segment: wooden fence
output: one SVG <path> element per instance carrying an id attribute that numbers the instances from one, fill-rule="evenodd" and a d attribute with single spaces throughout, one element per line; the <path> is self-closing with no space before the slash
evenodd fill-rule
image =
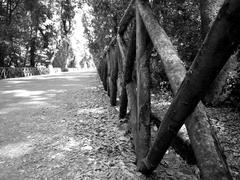
<path id="1" fill-rule="evenodd" d="M 0 79 L 12 78 L 21 77 L 25 77 L 37 75 L 48 74 L 50 73 L 50 69 L 45 67 L 19 67 L 15 68 L 9 67 L 0 67 Z M 61 72 L 61 68 L 52 68 L 51 72 L 56 73 Z"/>
<path id="2" fill-rule="evenodd" d="M 226 0 L 194 60 L 190 68 L 187 72 L 182 61 L 163 28 L 162 28 L 153 12 L 153 8 L 157 0 L 153 0 L 153 6 L 146 0 L 132 0 L 127 9 L 119 24 L 118 35 L 110 43 L 108 49 L 103 52 L 98 70 L 101 79 L 105 90 L 108 91 L 111 105 L 116 106 L 117 81 L 120 81 L 121 87 L 119 91 L 120 97 L 120 118 L 124 118 L 127 111 L 127 106 L 130 110 L 130 117 L 129 124 L 133 138 L 137 161 L 137 166 L 139 171 L 145 174 L 151 173 L 158 165 L 169 147 L 172 146 L 187 162 L 192 164 L 196 163 L 200 170 L 201 178 L 206 179 L 232 179 L 225 157 L 214 133 L 211 128 L 204 106 L 200 101 L 204 96 L 210 85 L 230 56 L 238 48 L 240 37 L 240 22 L 239 18 L 240 12 L 240 2 L 237 0 Z M 156 49 L 161 58 L 167 76 L 173 92 L 175 96 L 159 127 L 157 135 L 152 146 L 150 140 L 151 139 L 150 126 L 153 116 L 151 113 L 149 57 L 152 46 Z M 185 123 L 190 140 L 190 142 L 183 138 L 179 130 Z M 126 45 L 124 34 L 130 26 L 131 32 L 130 40 Z"/>

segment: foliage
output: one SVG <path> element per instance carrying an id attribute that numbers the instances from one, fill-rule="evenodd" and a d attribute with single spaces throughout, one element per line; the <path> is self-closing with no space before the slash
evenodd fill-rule
<path id="1" fill-rule="evenodd" d="M 159 16 L 159 20 L 162 25 L 168 34 L 171 38 L 179 53 L 182 59 L 189 65 L 195 56 L 198 49 L 201 41 L 200 36 L 200 22 L 199 3 L 195 1 L 191 0 L 177 1 L 169 0 L 171 1 L 161 1 L 156 10 L 156 12 L 161 12 L 161 16 Z M 85 16 L 82 20 L 84 23 L 85 29 L 85 33 L 89 41 L 89 47 L 94 54 L 99 54 L 108 44 L 117 31 L 117 26 L 129 1 L 111 0 L 98 1 L 94 0 L 83 0 L 79 2 L 80 7 L 84 7 L 84 3 L 91 7 L 91 19 Z"/>
<path id="2" fill-rule="evenodd" d="M 240 108 L 240 69 L 239 62 L 237 68 L 230 72 L 229 72 L 228 76 L 226 80 L 226 82 L 223 88 L 223 93 L 225 94 L 226 98 L 224 102 L 226 104 L 231 106 L 232 107 L 236 107 L 236 108 L 239 112 Z M 239 61 L 239 57 L 236 58 L 238 58 L 238 62 Z"/>
<path id="3" fill-rule="evenodd" d="M 105 0 L 101 1 L 95 0 L 81 0 L 78 5 L 82 8 L 86 7 L 86 6 L 90 7 L 90 11 L 89 9 L 85 14 L 82 19 L 85 30 L 86 37 L 88 38 L 90 51 L 93 55 L 95 58 L 99 57 L 102 51 L 110 42 L 112 38 L 116 35 L 117 31 L 117 27 L 120 20 L 127 6 L 129 1 L 125 0 Z"/>
<path id="4" fill-rule="evenodd" d="M 177 1 L 169 0 L 171 1 L 159 1 L 159 3 L 153 7 L 155 13 L 159 20 L 159 22 L 166 32 L 169 37 L 170 37 L 173 44 L 177 50 L 180 57 L 185 64 L 186 68 L 190 66 L 196 54 L 201 43 L 200 30 L 200 24 L 201 24 L 200 20 L 199 3 L 191 0 Z M 159 88 L 167 90 L 171 90 L 169 84 L 159 57 L 155 51 L 151 57 L 151 64 L 152 86 L 155 88 Z"/>
<path id="5" fill-rule="evenodd" d="M 199 6 L 200 6 L 198 1 L 188 0 L 184 0 L 178 1 L 171 0 L 167 1 L 161 1 L 156 11 L 161 13 L 161 16 L 159 16 L 159 20 L 165 30 L 170 37 L 173 43 L 176 47 L 182 60 L 188 65 L 190 65 L 194 58 L 196 54 L 201 43 L 200 30 L 200 26 L 201 24 Z"/>
<path id="6" fill-rule="evenodd" d="M 62 29 L 64 30 L 62 30 L 65 35 L 69 34 L 70 31 L 71 33 L 72 23 L 72 19 L 73 19 L 75 14 L 74 13 L 74 7 L 71 2 L 71 0 L 63 0 L 65 1 L 61 1 L 61 7 L 62 11 L 61 13 Z"/>
<path id="7" fill-rule="evenodd" d="M 69 66 L 70 63 L 70 67 L 74 67 L 73 65 L 74 61 L 74 57 L 71 45 L 68 38 L 66 37 L 67 38 L 62 39 L 62 40 L 58 47 L 57 46 L 57 50 L 55 58 L 53 60 L 53 66 L 56 67 L 61 67 L 63 71 L 64 70 Z M 68 60 L 73 60 L 71 61 Z"/>
<path id="8" fill-rule="evenodd" d="M 56 51 L 62 47 L 62 39 L 65 39 L 71 33 L 72 27 L 72 20 L 74 16 L 74 5 L 75 1 L 67 0 L 62 1 L 58 0 L 15 0 L 17 1 L 9 0 L 0 0 L 0 67 L 6 67 L 13 66 L 17 67 L 30 66 L 34 67 L 39 64 L 45 65 L 46 66 L 51 63 L 53 57 Z"/>

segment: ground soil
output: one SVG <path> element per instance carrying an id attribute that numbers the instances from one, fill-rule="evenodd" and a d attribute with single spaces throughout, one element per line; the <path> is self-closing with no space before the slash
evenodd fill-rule
<path id="1" fill-rule="evenodd" d="M 0 180 L 42 179 L 103 179 L 186 179 L 199 179 L 199 172 L 196 166 L 189 166 L 170 148 L 156 171 L 149 177 L 144 176 L 136 170 L 134 153 L 130 135 L 127 131 L 127 125 L 124 120 L 120 121 L 118 117 L 119 110 L 118 107 L 109 107 L 109 99 L 102 86 L 95 72 L 76 72 L 74 73 L 63 73 L 58 75 L 38 76 L 33 77 L 3 80 L 0 81 Z M 239 177 L 239 136 L 237 129 L 239 130 L 239 119 L 237 113 L 229 113 L 229 110 L 208 109 L 210 118 L 217 130 L 220 138 L 223 145 L 226 144 L 226 154 L 234 177 Z M 163 91 L 159 93 L 152 94 L 153 106 L 161 108 L 160 116 L 163 116 L 172 99 L 169 93 Z M 153 134 L 157 130 L 154 125 L 152 129 Z M 234 143 L 229 145 L 229 140 Z M 234 135 L 235 139 L 230 136 Z"/>

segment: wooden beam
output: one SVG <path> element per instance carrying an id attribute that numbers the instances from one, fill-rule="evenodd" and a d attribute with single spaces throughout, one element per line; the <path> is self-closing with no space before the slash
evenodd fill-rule
<path id="1" fill-rule="evenodd" d="M 213 76 L 215 76 L 225 62 L 225 58 L 229 52 L 233 50 L 232 46 L 229 46 L 229 50 L 226 54 L 218 52 L 216 48 L 221 48 L 220 44 L 222 43 L 226 46 L 232 44 L 225 38 L 231 36 L 226 32 L 234 27 L 234 23 L 226 22 L 227 20 L 223 18 L 226 24 L 219 23 L 219 19 L 215 24 L 211 34 L 208 38 L 208 43 L 212 43 L 209 50 L 203 46 L 202 50 L 199 54 L 193 69 L 189 71 L 187 76 L 190 76 L 196 72 L 195 67 L 202 62 L 198 61 L 201 59 L 205 62 L 207 62 L 202 58 L 204 53 L 204 58 L 208 60 L 208 65 L 204 71 L 201 70 L 200 76 L 205 77 L 200 81 L 205 83 L 196 86 L 196 83 L 200 83 L 199 80 L 191 81 L 193 87 L 189 87 L 189 79 L 184 81 L 184 92 L 193 90 L 195 96 L 190 93 L 184 96 L 184 101 L 178 93 L 174 101 L 168 111 L 159 130 L 158 135 L 151 149 L 146 158 L 142 162 L 142 166 L 138 169 L 145 173 L 149 173 L 157 167 L 170 144 L 172 139 L 176 134 L 188 116 L 194 109 L 197 104 L 204 93 L 203 89 L 206 90 Z M 218 144 L 213 136 L 202 104 L 200 103 L 196 108 L 192 116 L 187 119 L 186 124 L 190 138 L 197 160 L 198 165 L 201 171 L 201 176 L 205 178 L 211 178 L 215 179 L 220 178 L 231 178 L 227 165 L 223 157 Z M 160 55 L 164 65 L 166 73 L 170 82 L 172 90 L 176 94 L 186 74 L 186 70 L 171 42 L 165 32 L 158 23 L 148 3 L 141 0 L 137 0 L 137 9 L 138 7 L 142 18 L 154 45 Z M 213 42 L 214 33 L 225 39 L 220 38 Z M 236 10 L 233 6 L 227 7 L 225 3 L 225 8 L 232 11 Z M 214 60 L 218 53 L 217 60 L 221 59 L 223 61 L 220 64 Z M 213 71 L 211 75 L 205 73 L 209 73 L 209 68 Z M 238 4 L 237 0 L 233 0 L 233 4 Z M 224 9 L 223 9 L 220 17 L 224 16 Z M 215 31 L 217 25 L 219 30 L 220 31 Z M 221 51 L 226 52 L 223 48 Z M 191 98 L 191 102 L 187 98 Z M 233 29 L 237 31 L 239 31 L 235 28 Z M 208 79 L 206 82 L 204 78 Z M 230 25 L 228 27 L 224 25 Z"/>
<path id="2" fill-rule="evenodd" d="M 137 164 L 146 156 L 150 147 L 151 140 L 150 121 L 150 114 L 151 110 L 150 101 L 151 103 L 150 96 L 150 65 L 149 67 L 151 50 L 149 43 L 149 39 L 150 40 L 143 22 L 139 13 L 137 9 L 136 11 L 136 55 L 137 69 L 136 67 L 137 73 L 137 126 L 138 134 L 137 138 L 138 148 L 136 154 L 137 152 Z"/>
<path id="3" fill-rule="evenodd" d="M 126 61 L 127 48 L 125 43 L 121 36 L 118 35 L 117 38 L 119 48 L 123 62 L 122 60 L 122 69 L 123 71 L 121 76 L 122 80 L 121 87 L 120 98 L 120 102 L 119 119 L 124 119 L 127 113 L 128 100 L 127 96 L 126 85 L 124 78 L 124 75 L 126 71 Z"/>

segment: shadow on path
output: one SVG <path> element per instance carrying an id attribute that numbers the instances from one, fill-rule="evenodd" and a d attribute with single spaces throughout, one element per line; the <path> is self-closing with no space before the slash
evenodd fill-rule
<path id="1" fill-rule="evenodd" d="M 68 104 L 75 103 L 72 96 L 75 92 L 76 97 L 76 101 L 81 92 L 85 93 L 94 89 L 95 89 L 98 84 L 95 72 L 75 72 L 71 73 L 62 73 L 58 75 L 51 75 L 35 76 L 23 78 L 6 79 L 0 81 L 0 179 L 32 179 L 44 177 L 44 173 L 28 172 L 32 168 L 37 169 L 33 164 L 48 162 L 43 156 L 50 156 L 54 159 L 62 159 L 63 154 L 59 153 L 54 153 L 53 144 L 61 146 L 61 149 L 67 151 L 74 147 L 78 146 L 79 144 L 70 134 L 67 121 L 71 113 L 71 108 Z M 36 174 L 36 177 L 27 177 Z M 28 162 L 30 164 L 24 164 L 24 162 Z"/>

